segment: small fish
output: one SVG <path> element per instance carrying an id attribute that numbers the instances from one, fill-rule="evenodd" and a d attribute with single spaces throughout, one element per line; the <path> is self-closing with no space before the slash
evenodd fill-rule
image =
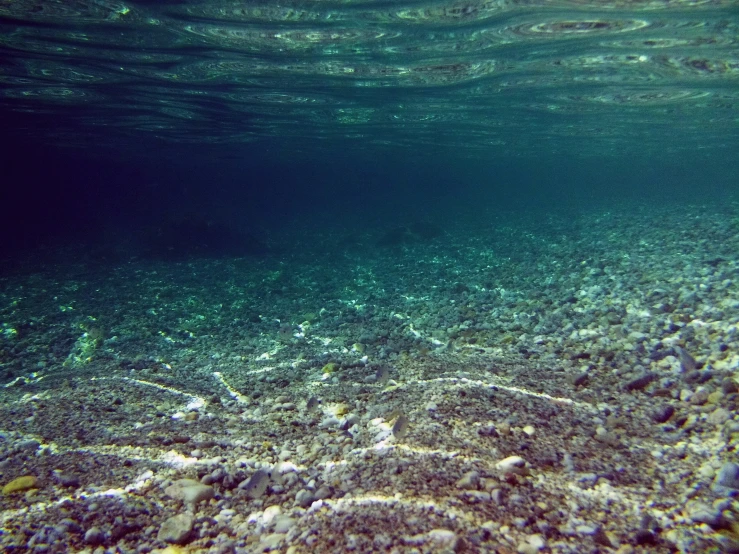
<path id="1" fill-rule="evenodd" d="M 238 487 L 246 492 L 246 495 L 250 498 L 254 499 L 259 498 L 266 492 L 270 479 L 269 474 L 265 471 L 260 469 L 253 474 L 249 479 L 242 482 Z"/>
<path id="2" fill-rule="evenodd" d="M 677 345 L 676 349 L 679 357 L 682 372 L 690 372 L 694 371 L 697 367 L 697 361 L 683 348 Z"/>
<path id="3" fill-rule="evenodd" d="M 385 366 L 381 366 L 377 368 L 375 375 L 375 383 L 383 383 L 387 381 L 389 377 L 389 369 Z"/>
<path id="4" fill-rule="evenodd" d="M 392 433 L 396 439 L 401 439 L 407 435 L 409 426 L 409 421 L 407 417 L 402 413 L 397 419 L 394 424 L 392 428 Z"/>
<path id="5" fill-rule="evenodd" d="M 320 402 L 318 398 L 316 396 L 312 396 L 307 400 L 306 407 L 307 411 L 312 411 L 316 408 L 317 408 Z"/>

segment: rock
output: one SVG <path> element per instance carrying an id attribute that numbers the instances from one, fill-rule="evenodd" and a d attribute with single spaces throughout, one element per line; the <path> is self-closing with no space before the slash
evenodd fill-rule
<path id="1" fill-rule="evenodd" d="M 690 398 L 689 403 L 695 405 L 701 405 L 705 404 L 707 400 L 710 393 L 707 389 L 701 387 L 696 390 L 694 394 Z"/>
<path id="2" fill-rule="evenodd" d="M 295 499 L 299 506 L 306 508 L 310 507 L 315 499 L 313 495 L 310 491 L 306 490 L 301 490 L 296 494 Z"/>
<path id="3" fill-rule="evenodd" d="M 78 476 L 71 474 L 61 473 L 57 475 L 57 479 L 60 485 L 71 488 L 76 488 L 80 486 L 80 480 Z"/>
<path id="4" fill-rule="evenodd" d="M 3 487 L 2 492 L 5 495 L 23 491 L 38 487 L 38 479 L 34 476 L 29 475 L 16 478 L 8 483 Z"/>
<path id="5" fill-rule="evenodd" d="M 92 527 L 85 533 L 84 540 L 86 544 L 95 545 L 100 545 L 104 543 L 106 539 L 104 532 L 100 528 L 96 527 Z"/>
<path id="6" fill-rule="evenodd" d="M 643 390 L 645 388 L 653 381 L 656 379 L 656 374 L 650 372 L 642 375 L 630 381 L 624 385 L 624 390 L 629 391 Z"/>
<path id="7" fill-rule="evenodd" d="M 673 416 L 675 412 L 675 408 L 671 405 L 664 405 L 654 410 L 652 417 L 654 421 L 661 424 L 666 422 Z"/>
<path id="8" fill-rule="evenodd" d="M 697 371 L 692 371 L 685 375 L 684 380 L 686 383 L 695 384 L 701 384 L 705 383 L 711 379 L 713 375 L 710 371 L 699 371 L 695 370 Z"/>
<path id="9" fill-rule="evenodd" d="M 21 450 L 35 451 L 40 447 L 40 443 L 38 441 L 31 439 L 25 440 L 17 444 L 17 448 Z"/>
<path id="10" fill-rule="evenodd" d="M 453 531 L 445 529 L 433 529 L 427 533 L 428 540 L 436 545 L 439 549 L 446 549 L 453 550 L 457 547 L 458 539 Z"/>
<path id="11" fill-rule="evenodd" d="M 495 465 L 496 468 L 504 472 L 525 475 L 529 473 L 526 467 L 526 461 L 522 458 L 518 456 L 511 456 L 499 461 Z"/>
<path id="12" fill-rule="evenodd" d="M 732 462 L 726 462 L 721 468 L 715 478 L 714 486 L 738 490 L 739 490 L 739 465 Z"/>
<path id="13" fill-rule="evenodd" d="M 634 536 L 634 542 L 638 545 L 654 545 L 656 542 L 656 538 L 653 532 L 649 530 L 645 529 L 640 529 Z"/>
<path id="14" fill-rule="evenodd" d="M 691 507 L 687 512 L 688 517 L 695 523 L 704 523 L 713 526 L 718 526 L 721 522 L 721 513 L 711 509 L 708 505 L 702 504 L 698 504 Z"/>
<path id="15" fill-rule="evenodd" d="M 613 544 L 602 526 L 598 526 L 594 531 L 592 535 L 594 543 L 610 548 L 613 548 Z"/>
<path id="16" fill-rule="evenodd" d="M 542 535 L 537 534 L 528 536 L 526 542 L 518 543 L 517 550 L 518 554 L 535 554 L 542 550 L 546 547 L 546 543 Z"/>
<path id="17" fill-rule="evenodd" d="M 739 387 L 734 380 L 730 378 L 727 378 L 722 381 L 721 385 L 721 389 L 724 394 L 733 394 L 739 392 Z"/>
<path id="18" fill-rule="evenodd" d="M 172 498 L 181 500 L 190 505 L 194 505 L 200 502 L 214 498 L 214 489 L 210 486 L 191 479 L 181 479 L 176 481 L 165 489 L 165 493 Z"/>
<path id="19" fill-rule="evenodd" d="M 731 413 L 723 408 L 717 408 L 709 414 L 707 418 L 708 422 L 717 425 L 721 425 L 727 421 L 731 418 Z"/>
<path id="20" fill-rule="evenodd" d="M 494 424 L 488 424 L 479 428 L 477 432 L 481 436 L 498 437 L 499 435 Z"/>
<path id="21" fill-rule="evenodd" d="M 618 448 L 622 446 L 621 442 L 616 434 L 603 428 L 604 427 L 599 427 L 596 432 L 594 439 L 599 442 L 605 444 L 614 448 Z"/>
<path id="22" fill-rule="evenodd" d="M 480 474 L 476 471 L 469 471 L 462 476 L 456 483 L 457 488 L 468 490 L 472 490 L 477 489 L 480 479 Z"/>
<path id="23" fill-rule="evenodd" d="M 581 387 L 587 385 L 589 380 L 589 376 L 587 372 L 583 372 L 576 375 L 570 376 L 569 380 L 572 386 L 578 388 L 576 387 Z"/>
<path id="24" fill-rule="evenodd" d="M 191 535 L 194 519 L 190 514 L 179 514 L 169 518 L 162 523 L 157 535 L 157 539 L 164 542 L 181 545 L 186 544 Z"/>
<path id="25" fill-rule="evenodd" d="M 276 533 L 286 533 L 296 524 L 296 520 L 297 519 L 285 516 L 279 516 L 275 521 L 275 525 L 273 531 Z"/>
<path id="26" fill-rule="evenodd" d="M 285 534 L 281 533 L 272 533 L 270 534 L 262 535 L 260 538 L 260 542 L 259 546 L 262 550 L 259 551 L 267 551 L 276 550 L 281 542 L 285 539 Z"/>

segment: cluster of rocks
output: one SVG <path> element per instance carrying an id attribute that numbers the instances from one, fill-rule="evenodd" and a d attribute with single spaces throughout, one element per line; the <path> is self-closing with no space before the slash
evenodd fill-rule
<path id="1" fill-rule="evenodd" d="M 496 550 L 525 553 L 612 550 L 619 553 L 730 550 L 739 546 L 739 470 L 733 454 L 739 440 L 739 294 L 735 292 L 737 240 L 728 221 L 691 219 L 699 231 L 675 233 L 675 214 L 659 213 L 662 226 L 649 225 L 655 214 L 629 213 L 584 215 L 585 226 L 559 220 L 450 232 L 429 242 L 402 242 L 385 251 L 350 249 L 324 257 L 323 246 L 303 245 L 280 260 L 222 260 L 172 265 L 137 262 L 109 273 L 54 280 L 54 274 L 27 280 L 6 278 L 1 294 L 3 330 L 0 359 L 7 378 L 0 394 L 0 415 L 7 424 L 0 438 L 0 477 L 3 528 L 0 548 L 31 551 L 210 552 L 454 552 Z M 59 295 L 51 302 L 46 291 L 53 288 Z"/>

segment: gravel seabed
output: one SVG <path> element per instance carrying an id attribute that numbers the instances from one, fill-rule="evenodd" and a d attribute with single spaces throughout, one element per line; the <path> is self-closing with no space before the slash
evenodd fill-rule
<path id="1" fill-rule="evenodd" d="M 387 552 L 410 553 L 465 552 L 739 552 L 739 470 L 736 447 L 739 436 L 739 203 L 621 206 L 548 214 L 496 214 L 470 225 L 458 221 L 436 228 L 421 225 L 402 230 L 369 226 L 356 234 L 308 227 L 270 236 L 273 254 L 259 257 L 159 261 L 142 259 L 93 261 L 72 250 L 58 254 L 58 264 L 18 264 L 0 278 L 0 485 L 31 476 L 0 495 L 3 552 Z"/>

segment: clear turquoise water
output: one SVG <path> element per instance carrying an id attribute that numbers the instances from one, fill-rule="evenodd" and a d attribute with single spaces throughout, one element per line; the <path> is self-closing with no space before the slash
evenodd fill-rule
<path id="1" fill-rule="evenodd" d="M 732 152 L 739 136 L 739 13 L 734 1 L 448 1 L 287 1 L 281 2 L 189 1 L 74 1 L 4 0 L 0 2 L 0 110 L 21 134 L 68 145 L 109 144 L 121 149 L 135 149 L 142 137 L 155 137 L 167 144 L 220 145 L 222 153 L 246 143 L 269 144 L 292 154 L 351 148 L 368 153 L 385 149 L 416 151 L 439 148 L 464 156 L 679 156 L 686 151 Z"/>

